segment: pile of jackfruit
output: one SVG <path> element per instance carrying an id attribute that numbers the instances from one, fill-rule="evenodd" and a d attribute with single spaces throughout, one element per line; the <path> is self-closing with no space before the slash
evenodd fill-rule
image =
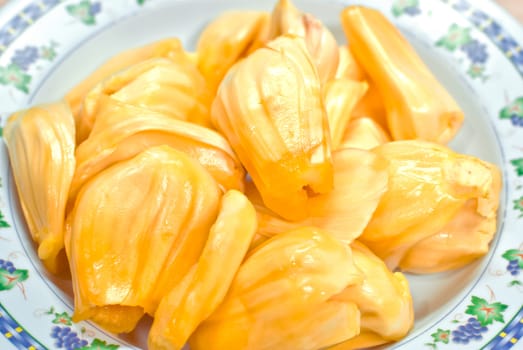
<path id="1" fill-rule="evenodd" d="M 185 51 L 178 39 L 167 39 L 121 53 L 104 64 L 65 96 L 65 101 L 37 106 L 12 114 L 3 131 L 23 213 L 42 262 L 54 274 L 69 268 L 74 292 L 74 321 L 91 320 L 114 333 L 131 332 L 145 314 L 155 318 L 148 336 L 149 349 L 180 349 L 188 342 L 192 350 L 356 349 L 396 341 L 407 335 L 414 322 L 413 304 L 406 277 L 400 271 L 425 274 L 459 268 L 485 254 L 495 233 L 501 179 L 498 167 L 474 157 L 459 154 L 444 146 L 456 133 L 465 117 L 459 107 L 393 25 L 378 11 L 354 5 L 343 10 L 340 18 L 349 44 L 340 47 L 333 35 L 317 18 L 294 7 L 288 0 L 280 0 L 272 12 L 233 11 L 222 14 L 203 29 L 195 53 Z"/>

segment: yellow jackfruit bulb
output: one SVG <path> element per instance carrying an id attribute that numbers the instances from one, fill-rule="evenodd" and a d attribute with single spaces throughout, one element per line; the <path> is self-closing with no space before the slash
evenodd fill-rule
<path id="1" fill-rule="evenodd" d="M 369 77 L 366 81 L 368 84 L 368 88 L 366 93 L 359 101 L 354 108 L 352 112 L 352 119 L 365 118 L 370 118 L 383 128 L 387 133 L 389 129 L 387 119 L 387 114 L 382 96 L 376 85 Z"/>
<path id="2" fill-rule="evenodd" d="M 210 105 L 213 99 L 207 88 L 205 80 L 196 67 L 187 57 L 180 55 L 180 59 L 174 60 L 156 58 L 144 61 L 112 75 L 97 85 L 86 95 L 78 124 L 78 142 L 85 140 L 89 135 L 93 126 L 102 96 L 109 96 L 116 100 L 164 114 L 172 118 L 192 122 L 203 126 L 210 127 Z"/>
<path id="3" fill-rule="evenodd" d="M 387 113 L 388 128 L 394 140 L 413 139 L 420 139 L 444 144 L 448 142 L 455 134 L 461 125 L 464 117 L 463 113 L 452 97 L 438 81 L 400 32 L 383 14 L 376 10 L 359 6 L 349 6 L 341 13 L 341 21 L 352 52 L 366 72 L 377 86 L 383 98 Z"/>
<path id="4" fill-rule="evenodd" d="M 269 19 L 269 14 L 265 12 L 253 11 L 230 11 L 222 14 L 205 27 L 199 38 L 197 43 L 198 67 L 207 81 L 212 92 L 216 91 L 220 83 L 227 72 L 235 63 L 246 55 L 249 50 L 253 50 L 263 44 L 259 39 Z"/>
<path id="5" fill-rule="evenodd" d="M 501 173 L 494 165 L 482 162 L 491 172 L 492 180 L 489 190 L 482 197 L 468 200 L 453 218 L 437 233 L 420 241 L 412 246 L 401 260 L 399 267 L 404 271 L 416 273 L 428 273 L 439 272 L 459 268 L 484 255 L 488 252 L 489 244 L 492 240 L 497 228 L 497 213 L 501 184 Z"/>
<path id="6" fill-rule="evenodd" d="M 307 205 L 308 217 L 300 221 L 292 222 L 283 219 L 265 207 L 252 183 L 247 183 L 246 192 L 255 205 L 258 215 L 259 225 L 258 234 L 270 237 L 294 228 L 298 228 L 302 226 L 314 226 L 325 230 L 338 239 L 350 243 L 360 235 L 368 224 L 382 197 L 388 189 L 388 173 L 387 168 L 388 164 L 385 159 L 368 151 L 355 149 L 341 149 L 333 152 L 334 174 L 334 189 L 330 192 L 309 198 Z"/>
<path id="7" fill-rule="evenodd" d="M 468 200 L 495 196 L 492 192 L 493 182 L 497 181 L 492 171 L 492 165 L 471 156 L 458 154 L 446 147 L 434 143 L 410 140 L 390 142 L 374 148 L 372 152 L 388 160 L 389 186 L 373 216 L 360 238 L 377 255 L 385 261 L 390 269 L 395 269 L 409 249 L 418 242 L 439 232 L 454 218 Z"/>
<path id="8" fill-rule="evenodd" d="M 215 223 L 211 228 L 209 236 L 198 262 L 184 278 L 179 285 L 175 287 L 164 296 L 155 314 L 155 318 L 148 337 L 149 349 L 182 349 L 191 334 L 201 322 L 208 318 L 223 300 L 248 250 L 257 228 L 256 213 L 254 207 L 242 193 L 235 190 L 230 190 L 222 197 L 220 209 Z"/>
<path id="9" fill-rule="evenodd" d="M 72 182 L 69 198 L 73 201 L 81 187 L 95 175 L 114 164 L 131 158 L 150 147 L 162 145 L 167 145 L 189 155 L 200 162 L 224 189 L 234 189 L 243 190 L 245 172 L 240 162 L 227 141 L 223 136 L 213 130 L 190 123 L 170 118 L 162 114 L 136 107 L 116 101 L 111 98 L 106 97 L 101 100 L 96 123 L 89 138 L 78 146 L 76 153 L 77 164 L 76 171 Z"/>
<path id="10" fill-rule="evenodd" d="M 413 326 L 414 322 L 414 312 L 412 298 L 407 280 L 403 274 L 399 272 L 392 273 L 386 266 L 383 261 L 373 254 L 369 249 L 356 240 L 351 245 L 355 265 L 365 276 L 362 284 L 347 287 L 343 292 L 332 299 L 355 303 L 361 312 L 361 334 L 345 342 L 331 348 L 329 350 L 338 350 L 361 349 L 379 345 L 385 343 L 399 340 L 406 336 Z"/>
<path id="11" fill-rule="evenodd" d="M 177 38 L 168 38 L 144 46 L 131 49 L 120 53 L 111 58 L 104 63 L 93 72 L 85 79 L 69 91 L 65 97 L 72 110 L 75 117 L 79 116 L 84 97 L 90 91 L 99 83 L 113 74 L 145 60 L 152 58 L 174 58 L 183 52 L 182 44 Z"/>
<path id="12" fill-rule="evenodd" d="M 329 301 L 331 297 L 339 293 L 350 285 L 361 283 L 362 275 L 354 265 L 350 248 L 325 232 L 315 228 L 306 227 L 284 233 L 268 240 L 250 252 L 240 267 L 224 300 L 208 319 L 202 323 L 192 335 L 189 342 L 191 350 L 249 349 L 253 350 L 288 349 L 315 350 L 353 337 L 359 333 L 359 312 L 354 303 L 342 301 Z"/>
<path id="13" fill-rule="evenodd" d="M 333 178 L 328 121 L 323 107 L 320 83 L 314 66 L 301 38 L 288 36 L 283 36 L 269 43 L 267 47 L 259 49 L 233 67 L 222 82 L 212 107 L 212 115 L 213 121 L 226 137 L 258 188 L 266 206 L 285 218 L 292 220 L 303 219 L 306 215 L 307 200 L 310 193 L 325 193 L 332 189 Z"/>
<path id="14" fill-rule="evenodd" d="M 364 81 L 367 79 L 365 71 L 357 61 L 347 45 L 339 46 L 339 61 L 335 76 L 336 79 L 343 78 L 348 78 L 352 80 L 359 81 Z"/>
<path id="15" fill-rule="evenodd" d="M 75 133 L 74 118 L 67 104 L 59 103 L 41 105 L 17 112 L 10 116 L 3 130 L 3 135 L 8 151 L 12 170 L 23 213 L 32 238 L 38 246 L 38 256 L 49 270 L 54 273 L 58 272 L 61 265 L 57 260 L 64 246 L 64 226 L 67 198 L 75 167 Z"/>
<path id="16" fill-rule="evenodd" d="M 350 121 L 345 131 L 341 142 L 339 148 L 357 148 L 370 150 L 385 143 L 390 142 L 390 137 L 384 129 L 374 120 L 370 118 L 365 117 L 359 118 Z"/>
<path id="17" fill-rule="evenodd" d="M 273 11 L 270 24 L 269 38 L 274 39 L 282 35 L 293 35 L 298 36 L 304 39 L 306 46 L 318 71 L 320 82 L 325 83 L 334 77 L 338 68 L 339 56 L 339 50 L 337 42 L 333 34 L 324 26 L 322 22 L 310 14 L 301 12 L 292 4 L 290 0 L 279 0 Z"/>
<path id="18" fill-rule="evenodd" d="M 206 242 L 209 230 L 217 215 L 221 191 L 212 177 L 196 160 L 167 146 L 151 147 L 131 159 L 116 164 L 99 173 L 82 187 L 68 220 L 66 239 L 66 249 L 70 264 L 74 292 L 75 310 L 73 320 L 78 321 L 88 319 L 102 321 L 102 326 L 114 332 L 127 332 L 132 330 L 144 312 L 153 315 L 162 297 L 180 281 L 197 261 Z"/>
<path id="19" fill-rule="evenodd" d="M 343 136 L 351 117 L 352 111 L 358 102 L 366 93 L 368 86 L 366 82 L 355 81 L 347 78 L 340 78 L 328 81 L 323 87 L 325 108 L 328 117 L 332 149 L 334 150 L 338 149 L 343 138 Z"/>

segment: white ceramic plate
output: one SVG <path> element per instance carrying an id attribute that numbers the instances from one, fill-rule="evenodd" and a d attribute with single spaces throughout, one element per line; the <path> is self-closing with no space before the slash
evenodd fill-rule
<path id="1" fill-rule="evenodd" d="M 318 16 L 331 28 L 340 41 L 345 41 L 337 16 L 345 4 L 362 3 L 380 9 L 399 27 L 441 81 L 455 97 L 465 112 L 467 121 L 451 146 L 460 152 L 472 154 L 497 164 L 503 169 L 504 184 L 500 209 L 498 233 L 487 256 L 466 268 L 450 273 L 422 276 L 408 276 L 414 297 L 416 318 L 415 327 L 406 339 L 389 347 L 393 349 L 523 349 L 523 114 L 523 29 L 497 6 L 486 0 L 377 0 L 357 1 L 323 0 L 302 0 L 295 3 L 302 9 Z M 60 99 L 70 87 L 84 77 L 107 58 L 124 49 L 169 36 L 180 37 L 188 49 L 193 49 L 198 33 L 209 20 L 225 9 L 236 8 L 271 9 L 273 1 L 147 0 L 15 0 L 0 10 L 0 112 L 12 111 L 32 104 Z M 139 330 L 123 339 L 106 333 L 95 325 L 84 322 L 77 324 L 71 322 L 72 304 L 69 282 L 56 279 L 45 272 L 37 258 L 19 209 L 5 146 L 0 144 L 0 349 L 66 349 L 66 344 L 59 341 L 59 334 L 74 333 L 82 349 L 118 349 L 145 348 L 147 321 L 142 323 Z M 459 334 L 471 318 L 485 327 L 480 339 L 468 339 L 466 345 Z"/>

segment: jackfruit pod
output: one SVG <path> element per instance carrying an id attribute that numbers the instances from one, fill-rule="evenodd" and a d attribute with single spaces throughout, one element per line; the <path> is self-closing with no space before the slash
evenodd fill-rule
<path id="1" fill-rule="evenodd" d="M 465 204 L 445 227 L 439 232 L 422 240 L 411 247 L 402 259 L 399 266 L 402 270 L 415 273 L 434 273 L 459 268 L 484 255 L 488 252 L 489 244 L 492 240 L 497 228 L 497 213 L 501 183 L 501 176 L 499 170 L 493 164 L 483 163 L 490 169 L 492 180 L 490 188 L 484 197 L 468 200 Z"/>
<path id="2" fill-rule="evenodd" d="M 359 101 L 354 108 L 352 112 L 352 119 L 365 118 L 370 118 L 376 122 L 384 130 L 389 133 L 389 129 L 387 119 L 387 114 L 382 96 L 375 83 L 369 78 L 367 78 L 368 87 L 367 91 L 364 95 Z"/>
<path id="3" fill-rule="evenodd" d="M 38 246 L 38 256 L 52 273 L 57 273 L 60 269 L 59 254 L 64 246 L 64 230 L 65 212 L 68 194 L 75 167 L 75 132 L 74 119 L 68 106 L 64 102 L 36 106 L 26 110 L 19 111 L 10 116 L 3 130 L 3 135 L 8 151 L 14 178 L 23 213 L 32 238 Z"/>
<path id="4" fill-rule="evenodd" d="M 341 13 L 341 21 L 352 52 L 370 77 L 376 84 L 383 98 L 387 113 L 388 128 L 394 140 L 413 139 L 420 139 L 444 144 L 451 140 L 463 122 L 464 116 L 456 102 L 432 74 L 428 68 L 395 26 L 379 11 L 359 6 L 349 6 Z"/>
<path id="5" fill-rule="evenodd" d="M 79 117 L 80 112 L 84 97 L 90 91 L 103 80 L 119 71 L 151 58 L 175 58 L 184 52 L 181 42 L 175 38 L 168 38 L 148 44 L 144 46 L 131 49 L 122 52 L 109 59 L 88 76 L 81 82 L 74 87 L 66 94 L 65 99 L 68 103 L 76 118 Z"/>
<path id="6" fill-rule="evenodd" d="M 210 107 L 212 100 L 204 79 L 195 66 L 187 57 L 181 58 L 175 61 L 161 58 L 157 58 L 144 61 L 112 75 L 97 85 L 86 95 L 80 117 L 78 128 L 79 135 L 78 140 L 83 142 L 89 135 L 95 121 L 100 102 L 102 96 L 109 96 L 116 100 L 161 113 L 172 118 L 192 122 L 203 126 L 210 127 Z"/>
<path id="7" fill-rule="evenodd" d="M 269 38 L 274 39 L 282 35 L 294 35 L 303 38 L 307 48 L 317 69 L 321 83 L 324 84 L 335 76 L 339 60 L 339 50 L 337 42 L 332 33 L 324 26 L 322 22 L 312 15 L 307 13 L 303 13 L 294 6 L 290 0 L 279 0 L 274 9 L 271 16 Z"/>
<path id="8" fill-rule="evenodd" d="M 352 53 L 347 45 L 342 45 L 344 46 L 339 46 L 339 61 L 336 72 L 335 77 L 336 79 L 343 78 L 347 78 L 353 80 L 362 82 L 368 80 L 365 72 Z"/>
<path id="9" fill-rule="evenodd" d="M 339 293 L 349 285 L 361 283 L 362 273 L 354 266 L 350 248 L 323 231 L 315 228 L 306 227 L 284 233 L 268 240 L 250 252 L 238 271 L 224 300 L 211 316 L 197 328 L 189 340 L 190 348 L 194 350 L 235 349 L 316 349 L 333 344 L 329 342 L 353 337 L 359 333 L 359 312 L 353 303 L 341 301 L 329 301 L 330 297 Z"/>
<path id="10" fill-rule="evenodd" d="M 256 189 L 251 182 L 247 182 L 246 193 L 257 209 L 259 226 L 258 233 L 263 236 L 270 237 L 286 231 L 304 226 L 315 226 L 328 232 L 339 240 L 350 243 L 360 235 L 368 224 L 382 197 L 388 189 L 388 173 L 387 168 L 388 164 L 385 159 L 368 151 L 355 149 L 342 149 L 333 152 L 334 174 L 334 190 L 328 193 L 319 195 L 309 198 L 307 205 L 308 215 L 305 219 L 295 222 L 287 221 L 265 207 Z"/>
<path id="11" fill-rule="evenodd" d="M 384 260 L 391 270 L 395 269 L 409 249 L 418 242 L 441 231 L 461 209 L 468 200 L 492 196 L 491 191 L 494 179 L 491 165 L 474 157 L 455 153 L 447 147 L 428 142 L 411 140 L 390 142 L 374 148 L 372 152 L 378 154 L 389 161 L 389 186 L 373 216 L 360 238 L 374 253 Z"/>
<path id="12" fill-rule="evenodd" d="M 333 150 L 338 149 L 343 137 L 346 128 L 350 120 L 352 111 L 355 106 L 367 91 L 368 86 L 366 82 L 360 82 L 344 78 L 329 80 L 323 87 L 325 107 L 328 119 L 331 138 L 331 145 Z"/>
<path id="13" fill-rule="evenodd" d="M 68 229 L 66 233 L 66 249 L 69 259 L 73 284 L 75 307 L 73 318 L 75 322 L 87 319 L 97 320 L 102 327 L 117 333 L 131 331 L 145 311 L 153 315 L 161 298 L 180 282 L 197 260 L 207 239 L 209 230 L 217 215 L 221 191 L 212 177 L 196 160 L 167 146 L 150 148 L 127 161 L 122 161 L 99 173 L 82 187 L 68 221 Z"/>
<path id="14" fill-rule="evenodd" d="M 367 247 L 355 240 L 351 245 L 355 265 L 365 276 L 362 284 L 348 287 L 338 295 L 333 297 L 332 300 L 351 302 L 355 303 L 361 312 L 361 334 L 343 343 L 334 346 L 329 350 L 339 350 L 360 349 L 380 345 L 385 343 L 399 340 L 406 336 L 413 326 L 414 322 L 414 313 L 412 299 L 407 279 L 401 272 L 390 272 L 384 262 L 375 255 Z"/>
<path id="15" fill-rule="evenodd" d="M 77 165 L 75 174 L 71 184 L 69 199 L 73 201 L 81 187 L 94 176 L 105 169 L 121 161 L 129 159 L 150 147 L 162 145 L 166 145 L 183 152 L 198 160 L 201 164 L 225 190 L 230 189 L 236 189 L 243 190 L 245 173 L 239 160 L 232 150 L 228 142 L 217 132 L 194 124 L 170 118 L 158 113 L 119 102 L 106 97 L 101 103 L 95 126 L 89 138 L 78 147 L 76 153 Z"/>
<path id="16" fill-rule="evenodd" d="M 344 132 L 343 138 L 339 147 L 340 148 L 356 148 L 370 150 L 384 143 L 390 142 L 390 137 L 377 122 L 370 118 L 364 117 L 356 119 L 350 121 Z"/>
<path id="17" fill-rule="evenodd" d="M 255 11 L 230 11 L 222 14 L 208 24 L 199 37 L 197 45 L 198 63 L 198 67 L 208 83 L 211 93 L 216 92 L 217 88 L 229 69 L 239 60 L 244 57 L 250 52 L 262 46 L 267 39 L 263 37 L 269 20 L 269 15 L 267 12 Z"/>
<path id="18" fill-rule="evenodd" d="M 283 36 L 269 43 L 267 47 L 259 49 L 233 67 L 222 82 L 212 107 L 213 122 L 226 137 L 258 188 L 267 207 L 289 220 L 303 219 L 306 215 L 306 204 L 310 193 L 324 193 L 331 190 L 333 178 L 328 121 L 323 107 L 320 83 L 314 66 L 301 38 L 288 36 Z"/>
<path id="19" fill-rule="evenodd" d="M 208 318 L 223 300 L 248 250 L 250 244 L 255 234 L 257 225 L 255 209 L 249 201 L 242 193 L 235 190 L 230 190 L 222 197 L 220 209 L 215 223 L 211 228 L 207 241 L 198 262 L 184 278 L 181 282 L 164 296 L 155 314 L 154 322 L 149 333 L 148 342 L 148 349 L 182 349 L 190 335 L 202 321 Z"/>

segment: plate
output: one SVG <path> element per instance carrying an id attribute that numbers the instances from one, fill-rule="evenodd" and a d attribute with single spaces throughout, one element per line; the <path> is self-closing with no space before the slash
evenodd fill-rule
<path id="1" fill-rule="evenodd" d="M 345 0 L 295 0 L 297 6 L 323 20 L 340 41 L 344 41 L 338 18 L 340 10 L 347 4 L 362 3 L 379 9 L 397 25 L 439 79 L 457 100 L 466 114 L 466 122 L 451 146 L 460 152 L 475 155 L 497 164 L 503 171 L 504 184 L 500 209 L 498 231 L 488 255 L 463 269 L 449 273 L 421 276 L 409 275 L 415 306 L 416 326 L 403 341 L 386 346 L 391 349 L 496 349 L 523 348 L 523 196 L 523 28 L 492 2 L 485 0 Z M 169 36 L 180 37 L 187 48 L 193 49 L 199 33 L 208 21 L 224 10 L 232 8 L 271 9 L 273 1 L 208 0 L 18 0 L 9 2 L 0 12 L 0 113 L 2 126 L 9 112 L 33 104 L 60 99 L 68 89 L 106 59 L 124 49 Z M 71 321 L 72 307 L 71 288 L 68 282 L 49 275 L 37 259 L 19 207 L 5 146 L 2 141 L 0 150 L 0 349 L 61 349 L 55 336 L 58 329 L 67 329 L 82 341 L 83 349 L 144 349 L 148 320 L 143 321 L 135 332 L 123 338 L 105 332 L 94 324 L 86 322 L 76 324 Z M 476 318 L 487 330 L 480 339 L 472 339 L 466 344 L 456 341 L 453 332 L 464 326 L 469 318 Z M 510 260 L 518 260 L 519 269 L 511 272 L 507 268 Z"/>

